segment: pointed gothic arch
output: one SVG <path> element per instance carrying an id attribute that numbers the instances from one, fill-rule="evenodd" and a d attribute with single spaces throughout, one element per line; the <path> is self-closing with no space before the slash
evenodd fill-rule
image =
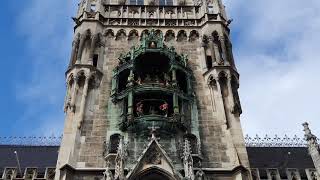
<path id="1" fill-rule="evenodd" d="M 117 33 L 116 36 L 116 40 L 124 40 L 127 36 L 126 31 L 124 29 L 120 29 Z"/>
<path id="2" fill-rule="evenodd" d="M 198 31 L 194 30 L 192 30 L 189 35 L 189 41 L 194 42 L 192 41 L 197 41 L 198 40 L 200 36 Z"/>
<path id="3" fill-rule="evenodd" d="M 166 31 L 164 39 L 164 41 L 170 41 L 174 39 L 175 39 L 175 32 L 173 30 L 169 30 L 167 31 Z"/>
<path id="4" fill-rule="evenodd" d="M 108 38 L 113 38 L 115 35 L 113 30 L 112 29 L 108 29 L 104 32 L 104 36 L 106 36 Z"/>
<path id="5" fill-rule="evenodd" d="M 145 35 L 149 35 L 150 32 L 148 32 L 150 31 L 146 29 L 142 31 L 141 34 L 141 38 Z"/>
<path id="6" fill-rule="evenodd" d="M 117 152 L 120 141 L 120 139 L 123 137 L 119 134 L 114 134 L 110 136 L 109 145 L 109 149 L 108 147 L 109 152 L 107 153 L 111 153 L 116 154 Z"/>
<path id="7" fill-rule="evenodd" d="M 139 36 L 138 31 L 135 29 L 134 29 L 130 31 L 128 37 L 128 39 L 129 41 L 136 40 L 140 37 Z"/>
<path id="8" fill-rule="evenodd" d="M 129 179 L 132 180 L 175 180 L 178 178 L 175 178 L 172 174 L 165 170 L 156 166 L 155 166 L 148 168 L 142 171 L 135 176 Z"/>
<path id="9" fill-rule="evenodd" d="M 186 41 L 187 39 L 187 34 L 185 30 L 180 30 L 177 35 L 177 41 L 181 42 L 182 41 Z"/>

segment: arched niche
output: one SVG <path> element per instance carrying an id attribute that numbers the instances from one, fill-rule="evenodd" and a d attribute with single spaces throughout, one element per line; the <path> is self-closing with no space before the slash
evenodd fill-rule
<path id="1" fill-rule="evenodd" d="M 158 53 L 147 53 L 140 55 L 135 61 L 134 68 L 135 66 L 135 72 L 136 78 L 140 78 L 141 81 L 150 82 L 154 81 L 157 82 L 163 81 L 164 82 L 166 77 L 164 76 L 168 76 L 170 67 L 170 60 L 168 57 Z"/>
<path id="2" fill-rule="evenodd" d="M 165 170 L 158 167 L 152 167 L 145 170 L 144 170 L 132 178 L 129 179 L 132 180 L 174 180 L 177 179 L 173 177 L 170 173 Z"/>
<path id="3" fill-rule="evenodd" d="M 121 136 L 120 134 L 114 134 L 110 136 L 109 147 L 109 152 L 107 153 L 117 153 L 118 147 L 120 142 Z"/>

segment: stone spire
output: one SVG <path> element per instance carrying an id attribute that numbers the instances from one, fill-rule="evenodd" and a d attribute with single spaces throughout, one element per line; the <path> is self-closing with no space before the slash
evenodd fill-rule
<path id="1" fill-rule="evenodd" d="M 126 154 L 126 149 L 127 147 L 125 143 L 124 142 L 123 138 L 121 138 L 118 147 L 117 154 L 115 160 L 115 172 L 114 179 L 117 180 L 125 180 L 124 169 L 124 161 L 127 155 Z"/>
<path id="2" fill-rule="evenodd" d="M 303 125 L 304 126 L 305 138 L 308 144 L 308 146 L 309 152 L 313 160 L 317 173 L 320 175 L 320 147 L 317 141 L 317 137 L 311 133 L 311 130 L 309 129 L 309 125 L 306 121 Z"/>
<path id="3" fill-rule="evenodd" d="M 185 178 L 187 180 L 194 180 L 193 163 L 193 159 L 191 154 L 190 143 L 186 138 L 184 144 L 183 161 L 184 166 Z"/>

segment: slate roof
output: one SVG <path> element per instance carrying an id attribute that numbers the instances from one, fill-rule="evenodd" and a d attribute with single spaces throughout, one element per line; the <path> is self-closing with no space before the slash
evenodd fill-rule
<path id="1" fill-rule="evenodd" d="M 13 151 L 17 151 L 19 157 L 21 169 L 23 174 L 25 168 L 28 167 L 34 167 L 38 168 L 38 172 L 40 173 L 44 173 L 45 172 L 45 168 L 50 167 L 55 167 L 58 155 L 58 151 L 59 147 L 57 146 L 26 146 L 6 145 L 0 145 L 0 178 L 5 167 L 17 167 L 17 162 L 16 157 Z"/>
<path id="2" fill-rule="evenodd" d="M 286 177 L 286 168 L 293 168 L 298 169 L 302 178 L 306 177 L 305 169 L 314 168 L 314 165 L 310 155 L 309 155 L 307 147 L 247 147 L 248 157 L 249 155 L 249 160 L 251 168 L 258 168 L 261 177 L 267 177 L 266 170 L 272 168 L 278 169 L 281 177 Z"/>
<path id="3" fill-rule="evenodd" d="M 299 169 L 301 176 L 304 177 L 306 176 L 304 170 L 310 168 L 314 168 L 314 166 L 311 158 L 306 147 L 247 147 L 248 154 L 251 168 L 258 168 L 260 173 L 260 177 L 266 177 L 266 168 L 276 168 L 279 170 L 281 177 L 286 177 L 285 170 L 287 168 L 294 168 Z M 39 173 L 44 173 L 46 167 L 55 167 L 57 159 L 58 154 L 59 146 L 27 146 L 5 145 L 0 145 L 0 177 L 5 167 L 17 167 L 17 163 L 14 151 L 17 151 L 19 156 L 21 167 L 23 172 L 26 167 L 37 167 Z"/>

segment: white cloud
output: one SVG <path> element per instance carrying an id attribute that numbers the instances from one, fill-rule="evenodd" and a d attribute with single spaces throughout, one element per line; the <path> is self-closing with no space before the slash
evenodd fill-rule
<path id="1" fill-rule="evenodd" d="M 297 134 L 302 136 L 302 122 L 309 121 L 315 133 L 320 136 L 320 112 L 318 107 L 320 83 L 318 76 L 320 49 L 318 45 L 320 41 L 320 0 L 311 0 L 307 2 L 296 0 L 270 0 L 266 1 L 256 0 L 225 0 L 229 16 L 235 20 L 232 25 L 232 30 L 237 31 L 233 38 L 237 40 L 234 51 L 241 77 L 241 96 L 244 113 L 242 117 L 242 123 L 247 134 Z M 63 116 L 62 107 L 64 91 L 63 86 L 63 72 L 68 60 L 71 42 L 72 31 L 70 17 L 74 15 L 74 11 L 77 3 L 73 1 L 51 0 L 31 0 L 28 5 L 20 14 L 18 26 L 20 32 L 28 41 L 30 50 L 33 54 L 32 59 L 27 59 L 31 66 L 31 79 L 17 87 L 17 98 L 28 106 L 26 112 L 20 119 L 27 120 L 34 118 L 43 120 L 39 127 L 35 127 L 35 131 L 49 135 L 53 133 L 61 132 L 63 124 Z M 44 105 L 55 110 L 47 110 L 42 107 Z"/>
<path id="2" fill-rule="evenodd" d="M 237 41 L 234 48 L 235 57 L 238 65 L 241 77 L 241 90 L 240 94 L 244 111 L 242 118 L 242 122 L 245 132 L 252 135 L 257 134 L 278 134 L 282 135 L 287 134 L 291 135 L 296 134 L 302 136 L 302 128 L 301 124 L 305 121 L 309 121 L 314 132 L 320 136 L 320 121 L 318 120 L 320 116 L 319 105 L 320 97 L 318 93 L 320 90 L 320 79 L 318 75 L 320 63 L 319 59 L 320 55 L 320 50 L 318 43 L 320 40 L 320 1 L 312 0 L 306 2 L 295 0 L 246 1 L 242 0 L 236 1 L 226 0 L 225 2 L 230 15 L 235 21 L 232 27 L 238 37 L 234 37 Z"/>
<path id="3" fill-rule="evenodd" d="M 24 60 L 28 63 L 29 74 L 27 74 L 17 82 L 16 92 L 17 98 L 24 106 L 24 112 L 15 123 L 21 125 L 21 123 L 28 123 L 23 133 L 29 135 L 35 134 L 40 135 L 44 135 L 61 134 L 63 126 L 63 99 L 65 91 L 64 78 L 64 73 L 67 63 L 71 45 L 72 29 L 72 22 L 71 17 L 75 12 L 75 1 L 49 0 L 30 0 L 18 16 L 16 20 L 18 34 L 25 38 L 27 46 L 26 48 L 30 57 Z"/>

